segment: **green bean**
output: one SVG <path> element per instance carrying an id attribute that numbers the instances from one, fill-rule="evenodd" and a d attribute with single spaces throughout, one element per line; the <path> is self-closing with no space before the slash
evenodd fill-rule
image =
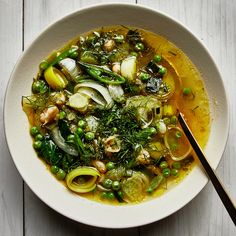
<path id="1" fill-rule="evenodd" d="M 81 62 L 77 62 L 83 67 L 84 67 L 88 74 L 99 81 L 106 84 L 111 84 L 116 85 L 121 84 L 126 82 L 125 78 L 113 72 L 103 68 L 103 67 L 90 64 L 86 63 L 79 61 Z"/>
<path id="2" fill-rule="evenodd" d="M 62 60 L 68 57 L 70 57 L 74 58 L 76 56 L 75 53 L 76 52 L 78 51 L 78 46 L 72 45 L 74 46 L 70 46 L 72 47 L 64 51 L 57 56 L 56 57 L 52 62 L 47 62 L 47 60 L 43 60 L 40 64 L 40 70 L 45 70 L 51 66 L 55 65 L 56 64 Z"/>
<path id="3" fill-rule="evenodd" d="M 164 179 L 165 178 L 161 175 L 157 175 L 159 176 L 155 176 L 152 180 L 146 191 L 150 194 L 155 190 L 157 189 Z"/>

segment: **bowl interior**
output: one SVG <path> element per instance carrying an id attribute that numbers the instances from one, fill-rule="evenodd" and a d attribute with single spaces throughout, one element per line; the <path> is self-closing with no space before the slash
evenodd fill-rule
<path id="1" fill-rule="evenodd" d="M 227 138 L 229 124 L 227 99 L 221 77 L 214 62 L 208 52 L 200 42 L 190 31 L 174 20 L 163 14 L 141 6 L 125 4 L 105 4 L 83 9 L 67 16 L 53 24 L 37 37 L 24 53 L 15 67 L 10 80 L 6 94 L 4 114 L 6 136 L 11 154 L 17 168 L 25 181 L 38 197 L 55 210 L 68 217 L 77 221 L 91 225 L 112 228 L 121 228 L 137 226 L 157 221 L 175 212 L 186 204 L 197 195 L 207 182 L 207 178 L 198 166 L 178 185 L 159 198 L 136 205 L 124 206 L 112 206 L 90 201 L 70 192 L 47 171 L 45 165 L 37 158 L 32 146 L 32 142 L 29 132 L 29 127 L 27 118 L 21 107 L 21 96 L 30 94 L 32 79 L 37 72 L 39 62 L 49 54 L 53 49 L 57 49 L 73 38 L 86 31 L 106 25 L 127 25 L 142 28 L 164 36 L 185 52 L 201 73 L 209 95 L 212 117 L 212 127 L 208 143 L 205 152 L 212 166 L 216 168 L 223 153 Z"/>

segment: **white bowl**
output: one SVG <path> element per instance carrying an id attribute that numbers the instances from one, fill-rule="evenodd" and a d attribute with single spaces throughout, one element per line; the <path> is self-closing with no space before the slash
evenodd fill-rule
<path id="1" fill-rule="evenodd" d="M 137 205 L 119 206 L 106 205 L 83 198 L 69 191 L 47 171 L 44 164 L 37 158 L 32 146 L 32 140 L 29 134 L 29 126 L 27 118 L 21 107 L 21 96 L 30 94 L 32 79 L 37 73 L 39 62 L 53 50 L 60 47 L 73 38 L 86 31 L 106 25 L 126 25 L 143 28 L 165 37 L 174 43 L 186 53 L 202 74 L 209 95 L 212 120 L 211 132 L 208 143 L 205 149 L 205 153 L 212 167 L 216 168 L 222 156 L 227 139 L 229 124 L 228 106 L 224 86 L 219 72 L 212 58 L 209 53 L 199 40 L 185 27 L 175 20 L 164 14 L 142 6 L 127 4 L 102 4 L 82 9 L 64 17 L 50 26 L 37 37 L 22 55 L 14 69 L 9 82 L 6 94 L 4 112 L 5 131 L 8 144 L 12 157 L 17 168 L 24 180 L 37 196 L 49 206 L 60 213 L 74 220 L 90 225 L 111 228 L 124 228 L 138 226 L 159 220 L 179 210 L 197 195 L 207 183 L 208 179 L 200 167 L 196 167 L 181 183 L 160 197 Z"/>

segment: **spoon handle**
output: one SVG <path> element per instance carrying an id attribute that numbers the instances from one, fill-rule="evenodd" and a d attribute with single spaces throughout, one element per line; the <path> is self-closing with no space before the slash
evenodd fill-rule
<path id="1" fill-rule="evenodd" d="M 207 160 L 201 148 L 194 137 L 184 118 L 182 113 L 180 112 L 178 116 L 178 119 L 182 128 L 190 143 L 193 149 L 197 155 L 208 176 L 213 184 L 214 187 L 222 201 L 230 216 L 235 225 L 236 225 L 236 209 L 232 201 L 224 188 L 222 184 L 216 175 L 214 171 Z"/>

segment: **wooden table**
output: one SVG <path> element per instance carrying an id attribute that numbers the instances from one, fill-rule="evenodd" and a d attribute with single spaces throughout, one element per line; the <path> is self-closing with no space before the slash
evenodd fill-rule
<path id="1" fill-rule="evenodd" d="M 94 0 L 0 0 L 0 73 L 0 105 L 1 109 L 0 124 L 0 222 L 0 235 L 4 236 L 13 235 L 42 236 L 61 235 L 124 235 L 143 235 L 147 236 L 158 235 L 176 235 L 180 236 L 195 235 L 199 236 L 212 235 L 220 235 L 225 236 L 236 235 L 236 229 L 210 182 L 200 194 L 180 211 L 160 221 L 146 226 L 121 230 L 102 229 L 88 226 L 75 222 L 62 216 L 43 203 L 24 183 L 13 163 L 7 147 L 4 135 L 2 112 L 5 89 L 11 72 L 17 59 L 26 46 L 48 25 L 68 13 L 88 5 L 108 1 Z M 162 11 L 177 19 L 192 30 L 199 39 L 207 46 L 214 58 L 223 76 L 230 104 L 230 117 L 231 125 L 228 143 L 217 172 L 236 203 L 236 150 L 235 146 L 236 122 L 236 98 L 235 94 L 236 88 L 236 0 L 130 0 L 119 0 L 119 2 L 126 2 L 142 4 Z"/>

